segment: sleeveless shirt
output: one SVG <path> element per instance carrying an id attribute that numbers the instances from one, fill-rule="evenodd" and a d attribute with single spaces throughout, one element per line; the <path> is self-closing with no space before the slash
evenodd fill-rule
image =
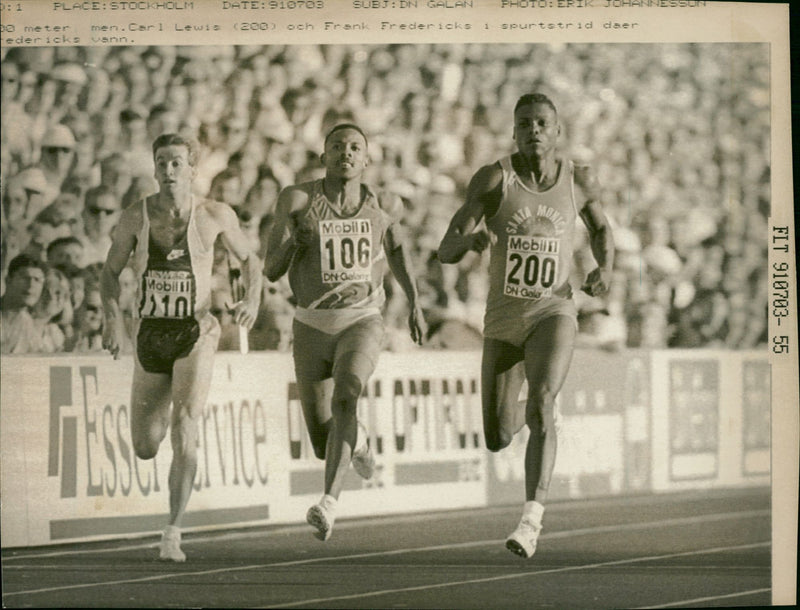
<path id="1" fill-rule="evenodd" d="M 547 190 L 539 192 L 532 190 L 524 184 L 513 168 L 510 155 L 499 160 L 502 171 L 502 197 L 497 212 L 485 221 L 492 236 L 489 267 L 489 288 L 484 323 L 486 336 L 492 337 L 492 329 L 507 327 L 534 316 L 544 302 L 554 298 L 570 299 L 572 294 L 568 279 L 572 262 L 575 222 L 578 214 L 574 194 L 574 166 L 572 161 L 562 159 L 556 183 Z"/>
<path id="2" fill-rule="evenodd" d="M 197 203 L 193 203 L 185 232 L 171 248 L 163 249 L 151 238 L 147 202 L 152 198 L 147 198 L 141 202 L 143 220 L 133 255 L 132 266 L 137 278 L 137 307 L 133 315 L 142 318 L 180 319 L 194 316 L 198 321 L 209 312 L 210 304 L 212 268 L 214 255 L 213 248 L 204 248 L 196 223 Z"/>
<path id="3" fill-rule="evenodd" d="M 334 207 L 324 194 L 322 179 L 314 181 L 303 222 L 311 227 L 316 245 L 308 248 L 299 256 L 294 256 L 289 269 L 289 281 L 300 308 L 312 310 L 379 308 L 384 304 L 383 279 L 386 266 L 383 242 L 386 232 L 392 221 L 391 217 L 380 207 L 378 198 L 368 185 L 362 184 L 363 202 L 356 212 L 348 216 L 344 215 Z"/>

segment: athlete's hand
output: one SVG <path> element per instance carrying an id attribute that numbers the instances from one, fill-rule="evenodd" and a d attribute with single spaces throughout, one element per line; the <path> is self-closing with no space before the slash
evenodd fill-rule
<path id="1" fill-rule="evenodd" d="M 427 333 L 427 325 L 420 307 L 415 303 L 411 308 L 408 320 L 411 337 L 414 342 L 421 346 Z"/>
<path id="2" fill-rule="evenodd" d="M 117 318 L 106 318 L 103 325 L 103 330 L 102 347 L 110 352 L 115 360 L 120 358 L 120 353 L 124 338 L 124 330 L 121 319 Z"/>
<path id="3" fill-rule="evenodd" d="M 259 305 L 258 301 L 252 302 L 246 298 L 235 303 L 231 306 L 227 304 L 227 307 L 232 316 L 235 323 L 240 326 L 245 328 L 249 331 L 253 327 L 257 317 Z"/>
<path id="4" fill-rule="evenodd" d="M 470 249 L 474 250 L 476 252 L 481 253 L 489 246 L 490 242 L 490 236 L 486 230 L 481 230 L 471 234 L 472 241 Z"/>
<path id="5" fill-rule="evenodd" d="M 590 272 L 581 288 L 582 291 L 591 296 L 602 296 L 607 293 L 611 283 L 611 271 L 599 267 Z"/>

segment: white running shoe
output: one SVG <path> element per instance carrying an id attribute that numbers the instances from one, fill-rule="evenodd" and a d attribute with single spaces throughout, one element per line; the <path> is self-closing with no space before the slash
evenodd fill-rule
<path id="1" fill-rule="evenodd" d="M 321 502 L 310 507 L 307 512 L 306 519 L 309 524 L 317 530 L 313 533 L 320 541 L 326 541 L 331 537 L 335 516 L 333 510 L 328 509 Z"/>
<path id="2" fill-rule="evenodd" d="M 531 521 L 523 517 L 516 529 L 506 540 L 506 548 L 517 555 L 524 558 L 530 558 L 536 552 L 538 538 L 541 531 L 541 526 L 537 526 Z"/>
<path id="3" fill-rule="evenodd" d="M 364 425 L 359 420 L 358 425 L 358 436 L 364 439 L 362 444 L 352 452 L 352 458 L 351 462 L 354 469 L 359 476 L 366 480 L 372 478 L 375 468 L 375 459 L 370 447 L 368 433 Z"/>
<path id="4" fill-rule="evenodd" d="M 168 528 L 163 531 L 160 546 L 159 560 L 164 561 L 181 562 L 185 562 L 186 558 L 180 547 L 181 537 L 180 530 L 173 528 Z"/>

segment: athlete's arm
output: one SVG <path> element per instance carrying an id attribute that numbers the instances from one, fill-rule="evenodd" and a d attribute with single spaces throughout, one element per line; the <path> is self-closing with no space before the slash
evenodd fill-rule
<path id="1" fill-rule="evenodd" d="M 404 292 L 409 303 L 410 312 L 408 322 L 412 340 L 421 346 L 427 331 L 427 327 L 422 310 L 419 303 L 416 280 L 413 274 L 408 245 L 404 229 L 399 220 L 402 215 L 402 204 L 399 197 L 385 195 L 380 205 L 394 221 L 388 226 L 384 241 L 384 249 L 389 267 Z"/>
<path id="2" fill-rule="evenodd" d="M 482 252 L 490 243 L 489 235 L 485 230 L 475 231 L 482 218 L 491 215 L 496 208 L 499 201 L 502 178 L 502 172 L 497 164 L 485 166 L 478 170 L 470 182 L 465 202 L 454 215 L 438 249 L 438 257 L 441 263 L 458 263 L 468 251 Z"/>
<path id="3" fill-rule="evenodd" d="M 256 253 L 246 246 L 247 240 L 241 229 L 236 215 L 232 208 L 225 204 L 217 204 L 215 211 L 215 217 L 220 226 L 220 235 L 226 248 L 242 263 L 242 275 L 245 285 L 245 294 L 243 298 L 232 306 L 232 314 L 235 323 L 248 329 L 252 328 L 256 319 L 260 303 L 262 279 L 262 267 L 261 262 Z"/>
<path id="4" fill-rule="evenodd" d="M 120 349 L 123 344 L 125 331 L 119 303 L 120 290 L 119 277 L 136 245 L 136 236 L 142 221 L 142 206 L 147 205 L 142 201 L 123 210 L 113 234 L 112 243 L 100 275 L 100 289 L 103 306 L 104 320 L 102 345 L 118 360 L 120 353 Z"/>
<path id="5" fill-rule="evenodd" d="M 265 273 L 270 282 L 275 282 L 286 273 L 295 254 L 300 252 L 310 244 L 310 228 L 305 226 L 298 226 L 297 213 L 304 208 L 308 200 L 308 194 L 303 190 L 295 186 L 284 188 L 279 195 L 276 206 L 275 219 L 269 238 L 265 261 Z"/>
<path id="6" fill-rule="evenodd" d="M 600 202 L 600 186 L 595 173 L 591 167 L 585 165 L 575 166 L 575 182 L 585 197 L 583 205 L 580 209 L 580 216 L 588 230 L 590 246 L 598 267 L 589 273 L 581 289 L 591 296 L 599 296 L 605 294 L 610 287 L 615 251 L 615 247 L 611 228 Z"/>

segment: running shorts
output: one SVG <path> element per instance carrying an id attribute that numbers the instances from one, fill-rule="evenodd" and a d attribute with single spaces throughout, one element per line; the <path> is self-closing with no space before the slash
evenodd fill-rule
<path id="1" fill-rule="evenodd" d="M 374 370 L 381 352 L 384 333 L 384 324 L 380 314 L 362 319 L 336 334 L 329 334 L 295 320 L 293 324 L 293 352 L 296 376 L 300 379 L 311 381 L 323 380 L 333 375 L 335 363 L 343 356 L 349 353 L 357 353 L 364 357 L 357 360 L 362 370 L 350 371 L 365 383 Z"/>
<path id="2" fill-rule="evenodd" d="M 137 357 L 144 370 L 149 373 L 168 374 L 172 372 L 173 365 L 177 359 L 188 356 L 200 336 L 200 326 L 196 318 L 189 317 L 181 319 L 145 318 L 140 321 L 136 339 Z"/>

